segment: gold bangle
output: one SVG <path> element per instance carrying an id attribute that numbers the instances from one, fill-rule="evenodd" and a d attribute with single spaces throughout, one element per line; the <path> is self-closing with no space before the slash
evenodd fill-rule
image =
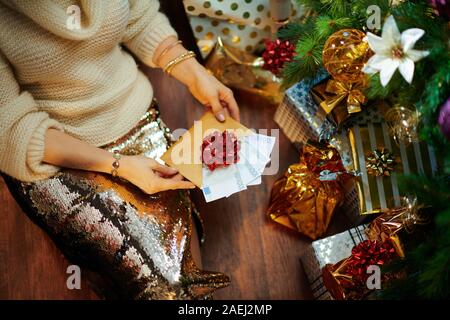
<path id="1" fill-rule="evenodd" d="M 181 62 L 196 56 L 196 54 L 192 51 L 188 51 L 172 60 L 165 66 L 164 71 L 165 72 L 170 75 L 174 67 Z"/>
<path id="2" fill-rule="evenodd" d="M 159 65 L 159 63 L 163 56 L 169 52 L 172 48 L 179 44 L 182 44 L 182 40 L 178 40 L 176 41 L 175 41 L 169 45 L 163 50 L 159 56 L 156 61 L 156 65 Z"/>
<path id="3" fill-rule="evenodd" d="M 112 164 L 111 176 L 116 177 L 118 174 L 118 170 L 120 166 L 119 160 L 121 159 L 121 154 L 120 156 L 119 150 L 114 150 L 113 153 L 113 158 L 115 159 L 113 163 Z"/>

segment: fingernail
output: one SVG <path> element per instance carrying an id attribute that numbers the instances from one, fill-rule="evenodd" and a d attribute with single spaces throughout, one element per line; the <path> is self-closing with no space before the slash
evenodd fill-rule
<path id="1" fill-rule="evenodd" d="M 176 172 L 178 172 L 178 169 L 174 168 L 170 168 L 171 171 L 175 173 Z"/>
<path id="2" fill-rule="evenodd" d="M 225 117 L 223 113 L 218 113 L 216 116 L 219 121 L 221 122 L 225 121 Z"/>

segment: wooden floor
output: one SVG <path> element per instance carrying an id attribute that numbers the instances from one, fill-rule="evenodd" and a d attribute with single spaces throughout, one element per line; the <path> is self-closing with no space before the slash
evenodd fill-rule
<path id="1" fill-rule="evenodd" d="M 264 176 L 262 184 L 225 199 L 206 204 L 198 190 L 193 196 L 205 220 L 207 237 L 202 250 L 204 269 L 221 271 L 231 276 L 232 284 L 216 293 L 216 299 L 307 299 L 311 297 L 299 259 L 302 252 L 308 243 L 307 239 L 268 220 L 265 215 L 273 182 L 284 172 L 288 165 L 298 160 L 298 153 L 281 132 L 279 142 L 280 166 L 278 173 L 274 176 Z M 28 219 L 16 204 L 7 190 L 4 182 L 0 178 L 0 299 L 96 299 L 96 296 L 83 279 L 81 290 L 67 290 L 66 285 L 66 269 L 69 264 L 46 235 Z M 144 68 L 144 72 L 150 77 L 160 104 L 162 117 L 171 129 L 190 126 L 201 116 L 203 109 L 191 96 L 183 85 L 157 71 Z M 256 97 L 237 93 L 237 98 L 241 109 L 242 123 L 251 128 L 278 128 L 272 120 L 276 107 Z M 330 233 L 343 230 L 347 225 L 336 215 Z"/>

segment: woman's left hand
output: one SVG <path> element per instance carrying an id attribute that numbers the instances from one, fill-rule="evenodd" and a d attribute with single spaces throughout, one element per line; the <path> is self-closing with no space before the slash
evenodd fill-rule
<path id="1" fill-rule="evenodd" d="M 196 99 L 200 101 L 203 105 L 211 108 L 216 117 L 220 121 L 224 121 L 227 114 L 231 115 L 231 117 L 237 121 L 240 121 L 239 109 L 234 97 L 232 90 L 224 85 L 212 75 L 206 71 L 206 70 L 203 66 L 199 66 L 200 68 L 197 73 L 187 85 L 190 91 Z"/>
<path id="2" fill-rule="evenodd" d="M 195 98 L 201 102 L 206 107 L 210 107 L 219 121 L 224 121 L 225 117 L 229 115 L 236 120 L 240 121 L 239 109 L 232 91 L 224 85 L 211 74 L 194 58 L 190 58 L 175 65 L 172 69 L 171 74 L 177 79 L 186 85 Z M 181 44 L 176 43 L 177 40 L 175 37 L 169 37 L 160 44 L 155 53 L 153 62 L 157 65 L 163 68 L 173 59 L 174 59 L 187 51 Z M 165 49 L 171 47 L 167 53 L 164 53 Z M 175 47 L 170 45 L 175 43 Z"/>

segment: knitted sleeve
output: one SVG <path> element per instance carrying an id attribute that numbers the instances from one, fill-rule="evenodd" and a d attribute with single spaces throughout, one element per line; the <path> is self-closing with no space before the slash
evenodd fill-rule
<path id="1" fill-rule="evenodd" d="M 159 44 L 169 36 L 177 36 L 176 32 L 171 26 L 166 16 L 159 11 L 159 1 L 155 0 L 129 0 L 130 10 L 130 16 L 125 34 L 123 40 L 124 45 L 134 53 L 141 61 L 150 66 L 155 67 L 154 63 L 152 61 L 153 55 Z"/>
<path id="2" fill-rule="evenodd" d="M 58 167 L 43 163 L 45 133 L 48 128 L 55 128 L 63 130 L 62 125 L 50 118 L 48 114 L 38 110 L 36 103 L 31 95 L 25 91 L 20 91 L 19 85 L 15 79 L 13 71 L 7 60 L 0 51 L 0 171 L 20 180 L 29 182 L 38 180 L 49 177 L 58 171 Z"/>

